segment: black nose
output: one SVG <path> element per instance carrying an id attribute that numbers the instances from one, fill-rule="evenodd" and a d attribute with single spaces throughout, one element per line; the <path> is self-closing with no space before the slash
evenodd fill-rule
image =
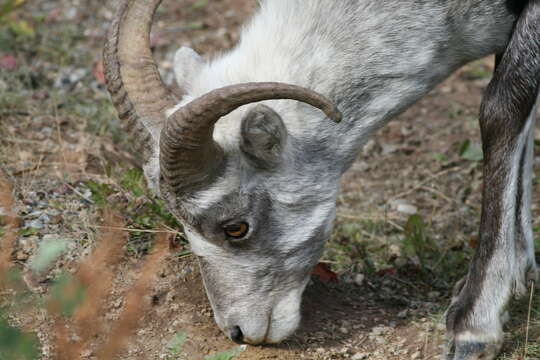
<path id="1" fill-rule="evenodd" d="M 240 328 L 241 327 L 235 326 L 231 329 L 230 336 L 231 340 L 238 344 L 243 344 L 243 334 Z"/>

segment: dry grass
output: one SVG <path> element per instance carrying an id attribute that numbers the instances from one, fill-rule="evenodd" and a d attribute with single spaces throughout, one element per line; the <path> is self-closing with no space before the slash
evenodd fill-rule
<path id="1" fill-rule="evenodd" d="M 2 208 L 6 214 L 4 222 L 5 228 L 4 236 L 0 240 L 0 275 L 0 288 L 7 286 L 5 276 L 8 270 L 11 266 L 11 256 L 15 243 L 16 237 L 16 233 L 15 229 L 17 228 L 18 224 L 17 218 L 13 212 L 13 203 L 11 187 L 5 179 L 0 176 L 0 208 Z"/>
<path id="2" fill-rule="evenodd" d="M 149 305 L 149 301 L 141 301 L 149 291 L 152 283 L 152 280 L 162 263 L 161 261 L 168 252 L 168 240 L 166 234 L 160 234 L 157 238 L 152 251 L 148 257 L 141 272 L 140 276 L 135 285 L 127 295 L 123 312 L 120 318 L 113 327 L 111 333 L 115 336 L 110 336 L 104 347 L 99 351 L 98 359 L 113 359 L 123 348 L 131 332 L 136 326 L 141 314 L 144 314 L 144 308 Z"/>
<path id="3" fill-rule="evenodd" d="M 107 294 L 111 290 L 114 277 L 113 268 L 121 259 L 123 254 L 123 248 L 127 239 L 126 233 L 115 229 L 123 224 L 119 218 L 109 212 L 105 217 L 105 222 L 107 229 L 103 234 L 95 250 L 80 266 L 75 276 L 75 281 L 68 286 L 67 292 L 75 293 L 80 286 L 86 288 L 86 295 L 82 303 L 76 308 L 72 319 L 73 327 L 80 339 L 75 342 L 70 342 L 65 319 L 59 316 L 60 309 L 55 299 L 51 299 L 49 310 L 55 314 L 55 323 L 57 359 L 61 360 L 78 358 L 83 350 L 89 346 L 91 341 L 103 330 L 104 325 L 100 316 Z"/>
<path id="4" fill-rule="evenodd" d="M 74 314 L 74 321 L 83 339 L 87 341 L 99 332 L 101 325 L 98 320 L 103 306 L 103 301 L 107 293 L 112 287 L 114 275 L 112 268 L 120 261 L 123 254 L 122 249 L 128 239 L 126 233 L 113 228 L 123 225 L 121 220 L 112 214 L 107 214 L 105 223 L 111 227 L 104 232 L 98 245 L 92 256 L 80 266 L 76 276 L 82 285 L 86 287 L 87 293 L 83 303 L 76 310 Z"/>
<path id="5" fill-rule="evenodd" d="M 68 297 L 73 296 L 81 287 L 85 289 L 85 297 L 75 310 L 71 319 L 62 316 L 62 302 L 51 296 L 47 304 L 47 309 L 52 316 L 55 342 L 55 359 L 62 360 L 80 359 L 82 351 L 97 345 L 92 343 L 109 327 L 110 331 L 104 342 L 97 351 L 97 359 L 110 360 L 122 352 L 132 331 L 136 329 L 140 316 L 151 301 L 141 301 L 149 292 L 156 274 L 169 250 L 168 236 L 166 232 L 160 233 L 156 240 L 153 250 L 147 257 L 135 285 L 127 292 L 123 311 L 118 321 L 107 326 L 102 316 L 107 295 L 111 292 L 115 275 L 114 268 L 122 259 L 126 242 L 128 237 L 120 218 L 110 213 L 105 215 L 104 231 L 94 252 L 81 263 L 73 279 L 66 287 L 63 294 Z M 9 270 L 12 266 L 11 256 L 16 240 L 17 217 L 13 212 L 13 199 L 11 195 L 11 188 L 6 180 L 0 178 L 0 206 L 7 215 L 2 219 L 5 230 L 4 236 L 0 240 L 0 279 L 2 288 L 12 287 L 7 282 Z"/>
<path id="6" fill-rule="evenodd" d="M 127 239 L 126 232 L 118 230 L 122 225 L 121 220 L 109 213 L 106 217 L 106 230 L 103 234 L 96 250 L 81 265 L 75 276 L 75 281 L 68 287 L 67 292 L 76 291 L 77 286 L 83 286 L 86 290 L 86 295 L 82 303 L 77 307 L 71 320 L 72 330 L 68 329 L 68 321 L 60 315 L 60 310 L 53 299 L 49 308 L 55 315 L 55 334 L 56 360 L 78 359 L 83 351 L 90 348 L 98 335 L 105 332 L 106 325 L 101 316 L 107 295 L 113 287 L 114 274 L 113 269 L 120 261 L 123 255 L 123 248 Z M 149 302 L 141 301 L 148 293 L 155 275 L 168 251 L 167 235 L 163 234 L 157 238 L 153 251 L 148 257 L 135 284 L 127 293 L 123 312 L 118 320 L 110 326 L 111 329 L 103 345 L 99 347 L 97 358 L 105 360 L 112 359 L 123 350 L 132 331 L 136 329 L 140 316 Z M 70 340 L 76 332 L 77 341 Z"/>

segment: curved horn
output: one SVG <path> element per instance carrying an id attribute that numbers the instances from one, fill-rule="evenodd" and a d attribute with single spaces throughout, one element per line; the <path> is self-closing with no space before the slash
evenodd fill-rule
<path id="1" fill-rule="evenodd" d="M 104 65 L 107 85 L 120 118 L 127 123 L 126 129 L 134 139 L 135 149 L 140 152 L 145 163 L 152 157 L 159 138 L 160 138 L 160 167 L 168 192 L 173 191 L 175 195 L 185 194 L 188 188 L 210 183 L 218 173 L 224 154 L 213 138 L 214 124 L 221 118 L 243 105 L 259 101 L 275 99 L 292 99 L 307 103 L 322 110 L 335 121 L 340 121 L 342 113 L 323 96 L 311 90 L 297 86 L 279 83 L 251 83 L 235 85 L 215 90 L 195 100 L 178 110 L 165 122 L 164 110 L 173 108 L 176 102 L 163 83 L 151 54 L 149 37 L 153 16 L 162 0 L 121 0 L 118 14 L 110 29 L 104 51 Z"/>
<path id="2" fill-rule="evenodd" d="M 300 101 L 321 109 L 328 117 L 336 122 L 341 121 L 342 115 L 338 109 L 328 100 L 323 96 L 309 89 L 294 85 L 272 82 L 248 83 L 234 85 L 214 90 L 194 100 L 178 110 L 170 116 L 161 133 L 160 148 L 160 159 L 161 173 L 173 192 L 178 196 L 186 192 L 186 188 L 211 182 L 220 168 L 220 161 L 222 157 L 221 149 L 213 140 L 214 125 L 221 117 L 225 116 L 241 106 L 258 101 L 281 99 L 290 99 Z"/>
<path id="3" fill-rule="evenodd" d="M 163 111 L 174 106 L 176 102 L 174 98 L 163 83 L 151 54 L 149 37 L 153 16 L 162 0 L 121 0 L 119 4 L 118 12 L 112 23 L 107 36 L 103 54 L 104 71 L 107 87 L 119 116 L 130 138 L 135 151 L 142 156 L 143 164 L 147 163 L 157 149 L 159 134 L 165 120 Z"/>

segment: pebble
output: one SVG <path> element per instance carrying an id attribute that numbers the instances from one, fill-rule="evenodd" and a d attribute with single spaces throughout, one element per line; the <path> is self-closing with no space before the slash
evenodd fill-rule
<path id="1" fill-rule="evenodd" d="M 355 284 L 359 286 L 363 285 L 364 279 L 365 281 L 365 275 L 361 273 L 355 275 L 354 280 Z"/>
<path id="2" fill-rule="evenodd" d="M 379 336 L 384 334 L 387 333 L 388 329 L 384 326 L 375 326 L 371 331 L 370 335 L 373 336 Z"/>
<path id="3" fill-rule="evenodd" d="M 25 226 L 23 227 L 27 227 L 39 229 L 43 228 L 44 226 L 43 222 L 39 218 L 28 222 L 25 222 Z"/>
<path id="4" fill-rule="evenodd" d="M 401 311 L 397 314 L 397 317 L 403 319 L 407 317 L 408 315 L 408 309 L 405 309 Z"/>
<path id="5" fill-rule="evenodd" d="M 399 245 L 393 244 L 391 245 L 390 245 L 388 249 L 389 251 L 389 255 L 395 257 L 399 257 L 402 255 L 401 252 L 401 248 Z"/>
<path id="6" fill-rule="evenodd" d="M 417 207 L 416 207 L 408 202 L 407 200 L 403 199 L 396 199 L 390 202 L 390 204 L 391 208 L 399 212 L 411 215 L 416 214 L 418 211 Z"/>
<path id="7" fill-rule="evenodd" d="M 81 353 L 81 357 L 86 358 L 91 357 L 93 355 L 93 351 L 89 349 L 86 350 Z"/>
<path id="8" fill-rule="evenodd" d="M 421 355 L 420 351 L 417 351 L 411 355 L 411 358 L 412 360 L 419 359 Z"/>
<path id="9" fill-rule="evenodd" d="M 393 144 L 382 144 L 382 155 L 387 155 L 395 152 L 400 149 L 399 145 Z"/>
<path id="10" fill-rule="evenodd" d="M 396 210 L 399 212 L 411 215 L 417 214 L 418 210 L 415 206 L 408 204 L 399 204 L 398 206 L 397 204 Z"/>
<path id="11" fill-rule="evenodd" d="M 116 300 L 113 304 L 113 308 L 118 309 L 122 306 L 123 300 L 124 299 L 120 298 Z"/>
<path id="12" fill-rule="evenodd" d="M 81 81 L 85 76 L 89 74 L 89 70 L 85 68 L 81 68 L 75 69 L 71 68 L 67 68 L 61 72 L 57 78 L 54 83 L 54 88 L 60 88 L 69 87 Z"/>
<path id="13" fill-rule="evenodd" d="M 23 251 L 19 250 L 16 254 L 16 259 L 19 261 L 26 261 L 29 257 L 29 255 Z"/>
<path id="14" fill-rule="evenodd" d="M 369 355 L 368 353 L 358 353 L 354 355 L 350 358 L 353 360 L 360 360 L 367 359 Z"/>

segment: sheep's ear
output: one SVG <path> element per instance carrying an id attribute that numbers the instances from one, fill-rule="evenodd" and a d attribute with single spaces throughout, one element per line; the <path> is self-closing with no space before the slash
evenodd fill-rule
<path id="1" fill-rule="evenodd" d="M 175 53 L 174 64 L 174 71 L 177 83 L 180 89 L 188 89 L 193 81 L 193 80 L 199 73 L 204 63 L 204 61 L 200 55 L 192 49 L 188 47 L 182 47 Z"/>
<path id="2" fill-rule="evenodd" d="M 283 122 L 279 114 L 269 107 L 261 104 L 259 104 L 249 111 L 242 120 L 240 149 L 252 165 L 257 168 L 268 169 L 277 165 L 280 161 L 282 157 L 282 153 L 287 139 L 287 131 Z"/>

